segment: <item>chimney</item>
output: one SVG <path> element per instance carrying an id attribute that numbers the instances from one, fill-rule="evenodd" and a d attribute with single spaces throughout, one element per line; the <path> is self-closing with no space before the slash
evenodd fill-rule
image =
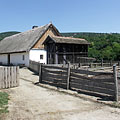
<path id="1" fill-rule="evenodd" d="M 38 28 L 38 26 L 32 26 L 32 29 Z"/>

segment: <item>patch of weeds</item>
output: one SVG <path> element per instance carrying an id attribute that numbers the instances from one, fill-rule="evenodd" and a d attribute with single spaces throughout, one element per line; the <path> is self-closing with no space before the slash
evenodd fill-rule
<path id="1" fill-rule="evenodd" d="M 113 102 L 113 104 L 112 105 L 117 108 L 120 108 L 120 103 L 118 102 Z"/>
<path id="2" fill-rule="evenodd" d="M 7 113 L 8 111 L 8 105 L 7 107 L 8 103 L 8 99 L 9 100 L 8 96 L 10 96 L 8 94 L 4 92 L 0 92 L 0 114 L 3 113 Z"/>

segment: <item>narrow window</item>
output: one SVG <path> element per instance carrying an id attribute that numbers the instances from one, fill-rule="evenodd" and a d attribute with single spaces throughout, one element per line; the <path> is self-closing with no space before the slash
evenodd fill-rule
<path id="1" fill-rule="evenodd" d="M 25 60 L 25 56 L 23 54 L 22 59 Z"/>
<path id="2" fill-rule="evenodd" d="M 43 60 L 43 55 L 40 55 L 40 60 Z"/>

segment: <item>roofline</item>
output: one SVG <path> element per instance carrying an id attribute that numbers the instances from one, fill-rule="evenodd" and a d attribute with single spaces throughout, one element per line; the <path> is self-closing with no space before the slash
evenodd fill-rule
<path id="1" fill-rule="evenodd" d="M 60 35 L 60 34 L 56 27 L 51 23 L 50 24 L 48 28 L 47 28 L 45 32 L 41 35 L 35 43 L 35 44 L 31 46 L 28 50 L 32 49 L 35 45 L 42 37 L 48 29 L 52 26 L 54 30 L 55 30 L 59 37 Z M 49 36 L 49 35 L 48 34 L 48 36 Z"/>
<path id="2" fill-rule="evenodd" d="M 43 45 L 44 43 L 45 45 L 48 40 L 49 37 L 55 44 L 77 44 L 75 43 L 63 43 L 55 42 L 55 40 L 51 38 L 52 37 L 48 35 L 48 37 L 46 39 L 42 44 Z M 81 45 L 90 45 L 90 43 L 89 42 L 85 43 L 84 44 L 82 43 L 83 44 L 78 43 Z M 85 40 L 85 39 L 84 38 L 84 40 Z"/>
<path id="3" fill-rule="evenodd" d="M 5 54 L 10 54 L 19 53 L 28 52 L 30 51 L 18 51 L 16 52 L 12 52 L 0 53 L 0 55 Z"/>

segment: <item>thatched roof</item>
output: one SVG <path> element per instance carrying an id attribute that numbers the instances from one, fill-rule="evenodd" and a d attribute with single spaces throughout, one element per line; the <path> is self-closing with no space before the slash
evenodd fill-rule
<path id="1" fill-rule="evenodd" d="M 57 30 L 52 24 L 47 24 L 47 25 L 36 28 L 28 31 L 24 32 L 8 37 L 7 37 L 0 42 L 0 54 L 7 53 L 12 53 L 29 51 L 36 43 L 42 36 L 51 25 Z"/>
<path id="2" fill-rule="evenodd" d="M 55 36 L 48 36 L 48 38 L 42 43 L 45 44 L 46 44 L 46 41 L 47 43 L 50 38 L 52 40 L 56 43 L 61 43 L 74 44 L 88 44 L 88 45 L 91 43 L 87 43 L 89 42 L 84 39 L 78 38 L 67 37 Z"/>

